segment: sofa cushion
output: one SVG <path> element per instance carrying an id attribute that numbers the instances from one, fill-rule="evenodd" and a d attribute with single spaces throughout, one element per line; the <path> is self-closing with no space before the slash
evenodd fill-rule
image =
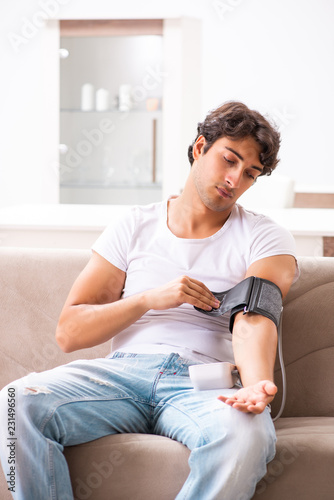
<path id="1" fill-rule="evenodd" d="M 333 500 L 334 496 L 334 417 L 296 417 L 292 418 L 280 418 L 275 424 L 277 435 L 277 449 L 275 458 L 268 466 L 267 474 L 258 484 L 254 499 L 263 500 L 293 500 L 306 499 Z"/>
<path id="2" fill-rule="evenodd" d="M 94 500 L 126 500 L 130 499 L 143 500 L 173 500 L 185 481 L 189 472 L 188 464 L 189 450 L 181 444 L 164 437 L 138 434 L 111 435 L 86 444 L 66 448 L 65 455 L 69 464 L 74 494 L 77 499 L 94 498 Z M 269 464 L 266 476 L 259 482 L 253 500 L 283 500 L 310 499 L 333 500 L 334 484 L 334 417 L 281 418 L 275 423 L 277 434 L 277 452 L 273 461 Z"/>
<path id="3" fill-rule="evenodd" d="M 334 267 L 332 258 L 305 258 L 300 259 L 301 278 L 291 289 L 285 301 L 283 328 L 283 344 L 288 382 L 287 402 L 283 416 L 297 418 L 281 418 L 276 423 L 278 439 L 276 457 L 269 466 L 267 476 L 260 482 L 254 498 L 265 500 L 334 499 L 334 397 L 333 374 L 334 338 L 333 333 Z M 90 251 L 19 249 L 0 248 L 0 332 L 1 354 L 0 387 L 31 371 L 41 371 L 80 358 L 94 358 L 106 355 L 109 349 L 109 343 L 70 354 L 63 353 L 56 344 L 54 334 L 58 317 L 72 283 L 89 259 Z M 65 450 L 69 460 L 74 488 L 78 488 L 77 499 L 88 498 L 98 500 L 99 484 L 103 488 L 102 500 L 117 498 L 173 499 L 188 475 L 187 458 L 190 452 L 180 444 L 162 437 L 139 435 L 116 435 Z M 4 476 L 0 470 L 0 497 L 4 500 L 10 498 Z M 276 379 L 281 390 L 280 374 L 277 366 Z M 274 399 L 273 414 L 277 412 L 278 397 Z M 143 494 L 139 493 L 141 486 L 150 488 L 151 496 L 145 488 Z M 122 477 L 125 481 L 122 486 L 117 481 Z"/>
<path id="4" fill-rule="evenodd" d="M 110 499 L 125 500 L 133 499 L 140 500 L 171 500 L 175 498 L 189 474 L 188 462 L 189 450 L 181 444 L 166 437 L 140 434 L 119 434 L 105 437 L 89 443 L 66 448 L 65 455 L 69 464 L 74 495 L 76 499 L 112 500 Z"/>

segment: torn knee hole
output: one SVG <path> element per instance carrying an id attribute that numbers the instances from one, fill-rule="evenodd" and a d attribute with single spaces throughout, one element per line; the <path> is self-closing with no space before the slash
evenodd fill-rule
<path id="1" fill-rule="evenodd" d="M 103 385 L 109 387 L 114 387 L 114 384 L 111 383 L 107 381 L 101 379 L 90 377 L 92 378 L 89 378 L 90 381 L 95 383 L 99 385 Z"/>
<path id="2" fill-rule="evenodd" d="M 32 386 L 30 387 L 25 387 L 23 393 L 23 395 L 32 395 L 45 394 L 49 394 L 53 391 L 50 391 L 47 387 L 43 386 Z"/>

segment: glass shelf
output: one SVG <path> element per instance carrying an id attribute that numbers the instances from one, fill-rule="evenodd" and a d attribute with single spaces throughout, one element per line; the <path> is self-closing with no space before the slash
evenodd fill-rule
<path id="1" fill-rule="evenodd" d="M 61 202 L 95 203 L 105 200 L 110 203 L 150 202 L 162 196 L 162 101 L 163 89 L 161 76 L 159 69 L 162 65 L 162 36 L 85 37 L 61 37 L 61 44 L 72 56 L 61 60 L 60 83 L 59 176 L 60 198 Z M 126 98 L 125 86 L 129 91 L 129 101 Z M 122 106 L 129 109 L 118 109 Z"/>
<path id="2" fill-rule="evenodd" d="M 119 183 L 115 184 L 87 183 L 61 183 L 60 186 L 61 188 L 82 189 L 141 189 L 153 189 L 162 190 L 162 184 L 160 183 L 127 184 L 125 183 L 123 184 Z"/>
<path id="3" fill-rule="evenodd" d="M 161 153 L 162 141 L 161 132 L 162 112 L 139 111 L 123 112 L 118 111 L 108 112 L 96 112 L 76 111 L 72 107 L 73 111 L 61 113 L 61 129 L 60 140 L 64 148 L 59 157 L 60 169 L 60 186 L 74 187 L 81 186 L 91 187 L 100 186 L 130 188 L 142 186 L 161 185 L 162 179 Z"/>

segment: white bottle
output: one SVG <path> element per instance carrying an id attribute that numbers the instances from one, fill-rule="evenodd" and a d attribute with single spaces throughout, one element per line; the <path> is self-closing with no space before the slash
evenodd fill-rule
<path id="1" fill-rule="evenodd" d="M 121 84 L 119 88 L 119 110 L 124 112 L 125 111 L 130 111 L 132 107 L 132 98 L 131 85 L 127 84 Z"/>
<path id="2" fill-rule="evenodd" d="M 103 88 L 101 88 L 96 91 L 96 110 L 99 111 L 107 111 L 109 108 L 109 91 Z"/>
<path id="3" fill-rule="evenodd" d="M 81 86 L 81 110 L 84 111 L 90 111 L 94 110 L 94 87 L 91 83 L 87 83 Z"/>

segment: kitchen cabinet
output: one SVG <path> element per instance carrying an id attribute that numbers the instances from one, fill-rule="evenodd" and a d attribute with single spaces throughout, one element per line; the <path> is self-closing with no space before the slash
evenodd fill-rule
<path id="1" fill-rule="evenodd" d="M 59 175 L 61 203 L 98 204 L 119 204 L 148 203 L 162 199 L 162 122 L 163 106 L 162 99 L 164 79 L 163 62 L 163 36 L 157 35 L 82 36 L 60 36 L 60 120 Z"/>

